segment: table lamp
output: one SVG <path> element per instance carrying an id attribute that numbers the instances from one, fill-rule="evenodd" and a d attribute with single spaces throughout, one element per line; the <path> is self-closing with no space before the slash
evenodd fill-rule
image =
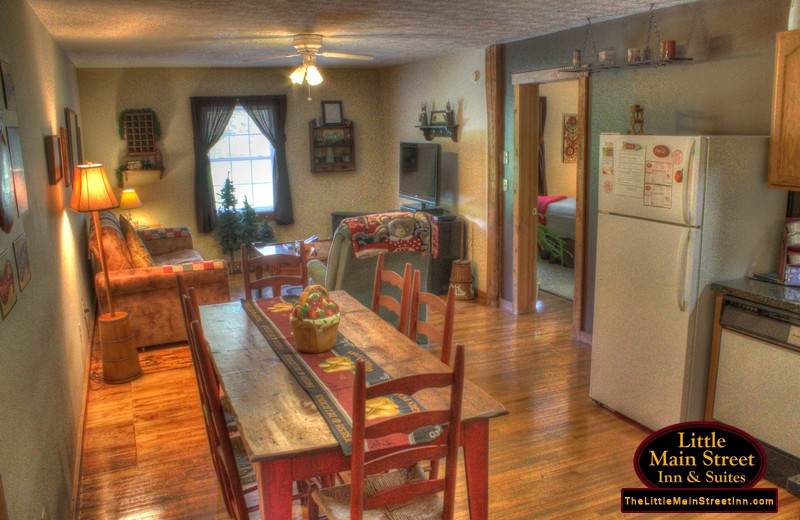
<path id="1" fill-rule="evenodd" d="M 101 315 L 98 319 L 103 363 L 103 378 L 108 383 L 123 383 L 141 377 L 142 371 L 127 312 L 116 312 L 114 308 L 98 212 L 119 207 L 106 175 L 103 165 L 90 163 L 75 166 L 73 191 L 69 206 L 74 211 L 92 213 L 99 254 L 99 259 L 104 277 L 109 313 Z"/>
<path id="2" fill-rule="evenodd" d="M 133 219 L 132 214 L 130 210 L 142 207 L 142 203 L 138 195 L 134 189 L 126 189 L 121 193 L 119 208 L 121 210 L 129 210 L 127 213 L 122 215 L 136 228 L 138 229 L 138 222 Z"/>

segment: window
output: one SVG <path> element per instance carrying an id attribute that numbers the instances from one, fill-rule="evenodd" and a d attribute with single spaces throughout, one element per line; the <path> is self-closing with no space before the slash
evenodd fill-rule
<path id="1" fill-rule="evenodd" d="M 273 188 L 273 167 L 274 149 L 241 105 L 237 105 L 223 135 L 210 151 L 208 155 L 211 166 L 211 173 L 216 203 L 219 208 L 220 202 L 216 196 L 222 188 L 229 173 L 234 186 L 237 200 L 237 208 L 242 208 L 245 196 L 249 204 L 260 212 L 270 212 L 274 210 Z"/>

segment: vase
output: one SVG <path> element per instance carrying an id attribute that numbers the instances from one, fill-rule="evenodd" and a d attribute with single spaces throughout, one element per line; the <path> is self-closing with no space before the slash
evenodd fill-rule
<path id="1" fill-rule="evenodd" d="M 333 147 L 327 147 L 326 156 L 326 161 L 327 163 L 331 163 L 335 162 L 335 159 Z"/>

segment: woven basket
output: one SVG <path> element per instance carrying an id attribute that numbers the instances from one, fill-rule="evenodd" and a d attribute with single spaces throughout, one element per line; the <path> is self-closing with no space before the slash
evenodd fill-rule
<path id="1" fill-rule="evenodd" d="M 330 350 L 335 346 L 338 334 L 338 326 L 340 319 L 340 313 L 321 319 L 296 318 L 292 312 L 291 323 L 297 349 L 307 353 L 322 353 Z M 299 297 L 297 305 L 299 307 L 305 304 L 307 299 L 315 292 L 321 292 L 327 299 L 328 293 L 324 287 L 319 285 L 311 285 L 306 288 Z"/>

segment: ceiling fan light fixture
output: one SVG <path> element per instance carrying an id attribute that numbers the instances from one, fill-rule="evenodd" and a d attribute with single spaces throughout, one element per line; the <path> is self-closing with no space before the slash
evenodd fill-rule
<path id="1" fill-rule="evenodd" d="M 313 85 L 317 85 L 322 83 L 323 79 L 319 71 L 315 65 L 310 65 L 312 66 L 307 67 L 306 76 L 306 80 L 308 84 Z"/>
<path id="2" fill-rule="evenodd" d="M 302 84 L 304 79 L 306 75 L 306 68 L 304 64 L 299 66 L 290 74 L 290 78 L 292 82 L 299 85 Z"/>

